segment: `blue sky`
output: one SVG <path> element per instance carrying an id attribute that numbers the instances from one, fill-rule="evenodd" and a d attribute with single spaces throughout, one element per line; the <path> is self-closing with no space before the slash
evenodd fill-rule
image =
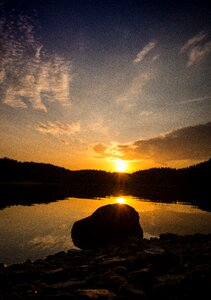
<path id="1" fill-rule="evenodd" d="M 210 11 L 208 1 L 88 1 L 29 1 L 0 1 L 0 140 L 0 155 L 24 161 L 26 160 L 52 163 L 72 169 L 96 169 L 115 170 L 115 162 L 121 158 L 128 164 L 128 171 L 158 166 L 182 167 L 208 159 L 211 151 L 211 113 L 210 60 L 211 56 Z"/>

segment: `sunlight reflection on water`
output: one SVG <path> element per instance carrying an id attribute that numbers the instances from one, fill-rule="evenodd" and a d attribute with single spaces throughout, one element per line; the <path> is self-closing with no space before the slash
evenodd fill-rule
<path id="1" fill-rule="evenodd" d="M 129 196 L 120 195 L 117 197 L 110 197 L 94 199 L 87 199 L 71 198 L 46 204 L 38 204 L 30 206 L 14 206 L 0 210 L 0 262 L 11 263 L 21 262 L 29 258 L 33 260 L 61 251 L 65 251 L 74 247 L 70 234 L 72 225 L 75 221 L 88 216 L 101 206 L 114 203 L 124 203 L 133 206 L 138 212 L 140 216 L 140 223 L 143 229 L 145 238 L 156 237 L 161 233 L 167 232 L 171 232 L 179 234 L 193 234 L 198 232 L 205 233 L 211 233 L 211 213 L 204 211 L 192 206 L 179 203 L 168 203 L 154 202 L 144 199 L 136 198 Z"/>
<path id="2" fill-rule="evenodd" d="M 118 197 L 116 200 L 117 203 L 122 204 L 126 204 L 126 201 L 124 197 Z"/>

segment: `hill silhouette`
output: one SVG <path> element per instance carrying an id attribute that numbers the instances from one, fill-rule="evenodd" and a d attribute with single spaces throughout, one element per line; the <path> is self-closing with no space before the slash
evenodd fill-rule
<path id="1" fill-rule="evenodd" d="M 154 168 L 135 172 L 131 174 L 124 174 L 93 170 L 85 170 L 73 171 L 60 167 L 49 164 L 29 162 L 21 162 L 7 158 L 0 158 L 0 186 L 1 190 L 0 197 L 0 208 L 10 205 L 17 204 L 24 204 L 29 205 L 33 203 L 46 202 L 53 201 L 67 197 L 90 198 L 124 194 L 151 199 L 164 202 L 177 201 L 177 200 L 191 203 L 207 210 L 211 210 L 210 191 L 209 180 L 211 168 L 211 159 L 196 165 L 181 169 L 163 168 Z"/>

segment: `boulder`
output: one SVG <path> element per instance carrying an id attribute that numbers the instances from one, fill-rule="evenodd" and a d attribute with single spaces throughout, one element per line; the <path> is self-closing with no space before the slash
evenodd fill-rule
<path id="1" fill-rule="evenodd" d="M 121 243 L 127 241 L 130 237 L 134 237 L 139 239 L 143 239 L 143 231 L 140 225 L 139 220 L 139 215 L 137 211 L 132 207 L 128 205 L 124 204 L 109 204 L 99 208 L 90 216 L 75 222 L 72 227 L 71 234 L 74 245 L 79 248 L 84 249 L 93 249 L 97 248 L 111 244 Z"/>

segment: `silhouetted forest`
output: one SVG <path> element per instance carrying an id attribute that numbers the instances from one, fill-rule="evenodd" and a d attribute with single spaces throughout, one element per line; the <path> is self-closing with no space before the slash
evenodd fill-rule
<path id="1" fill-rule="evenodd" d="M 211 197 L 209 180 L 211 171 L 211 159 L 205 162 L 186 168 L 179 169 L 165 168 L 154 168 L 140 171 L 130 174 L 105 172 L 107 171 L 87 170 L 74 171 L 48 164 L 29 162 L 20 162 L 7 158 L 2 158 L 0 161 L 0 208 L 15 204 L 20 204 L 29 205 L 33 203 L 44 203 L 68 197 L 89 198 L 102 197 L 114 195 L 131 195 L 150 199 L 163 202 L 181 201 L 190 203 L 206 210 L 211 210 Z"/>

